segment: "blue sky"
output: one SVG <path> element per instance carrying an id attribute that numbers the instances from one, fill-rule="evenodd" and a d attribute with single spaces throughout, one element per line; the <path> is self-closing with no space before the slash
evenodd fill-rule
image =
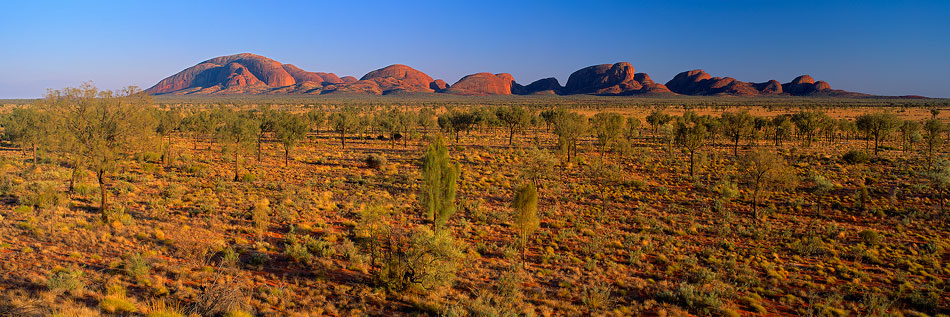
<path id="1" fill-rule="evenodd" d="M 702 68 L 714 76 L 730 76 L 740 80 L 760 82 L 775 78 L 784 83 L 803 73 L 829 82 L 833 88 L 886 95 L 914 94 L 950 98 L 950 22 L 950 1 L 622 1 L 361 1 L 4 1 L 0 6 L 0 98 L 40 98 L 47 88 L 60 88 L 91 80 L 101 88 L 113 89 L 132 84 L 147 88 L 163 78 L 212 57 L 249 51 L 309 70 L 357 76 L 393 63 L 405 64 L 452 83 L 467 74 L 479 72 L 510 72 L 520 84 L 554 76 L 563 84 L 572 71 L 590 65 L 626 61 L 663 84 L 681 71 Z"/>

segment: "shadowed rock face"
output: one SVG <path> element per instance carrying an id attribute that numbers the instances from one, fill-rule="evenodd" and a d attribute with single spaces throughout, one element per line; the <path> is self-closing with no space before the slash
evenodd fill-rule
<path id="1" fill-rule="evenodd" d="M 586 67 L 571 74 L 563 90 L 563 94 L 587 94 L 610 95 L 626 95 L 650 93 L 661 93 L 670 91 L 663 85 L 657 84 L 650 79 L 648 75 L 643 73 L 637 74 L 632 65 L 626 62 L 622 62 L 614 64 L 603 64 Z"/>
<path id="2" fill-rule="evenodd" d="M 429 75 L 405 65 L 395 64 L 369 72 L 360 79 L 350 76 L 339 77 L 333 73 L 305 71 L 291 64 L 283 64 L 259 55 L 245 53 L 212 58 L 164 79 L 145 91 L 150 94 L 324 94 L 332 93 L 385 94 L 406 92 L 417 93 L 446 93 L 468 95 L 592 94 L 609 95 L 669 94 L 751 96 L 775 95 L 810 96 L 867 96 L 861 94 L 832 89 L 827 82 L 814 80 L 811 76 L 803 75 L 784 85 L 775 80 L 761 83 L 743 82 L 730 77 L 713 77 L 700 69 L 679 73 L 664 85 L 654 82 L 647 73 L 636 73 L 633 66 L 626 62 L 590 66 L 573 72 L 563 88 L 556 78 L 544 78 L 525 86 L 519 85 L 509 73 L 479 73 L 466 76 L 451 86 L 442 80 L 434 80 Z"/>
<path id="3" fill-rule="evenodd" d="M 465 76 L 445 91 L 447 93 L 469 95 L 508 95 L 512 94 L 512 88 L 515 83 L 512 75 L 505 73 L 496 74 L 486 73 L 477 73 L 471 75 Z"/>
<path id="4" fill-rule="evenodd" d="M 519 87 L 520 92 L 518 93 L 527 95 L 534 94 L 560 94 L 563 88 L 560 84 L 556 78 L 551 77 L 538 80 L 528 85 L 523 87 Z"/>
<path id="5" fill-rule="evenodd" d="M 667 82 L 666 86 L 675 93 L 689 95 L 724 95 L 747 96 L 774 95 L 786 95 L 803 96 L 821 92 L 832 92 L 830 85 L 824 82 L 815 82 L 813 78 L 807 75 L 800 76 L 789 83 L 781 84 L 776 80 L 760 83 L 741 82 L 729 77 L 712 77 L 701 69 L 678 73 L 673 79 Z M 847 92 L 838 91 L 834 93 L 843 94 Z"/>

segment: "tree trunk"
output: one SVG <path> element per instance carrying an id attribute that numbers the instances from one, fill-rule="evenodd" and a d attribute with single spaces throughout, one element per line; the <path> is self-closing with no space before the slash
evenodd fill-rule
<path id="1" fill-rule="evenodd" d="M 342 147 L 345 151 L 345 132 L 341 131 L 340 134 L 340 138 Z"/>
<path id="2" fill-rule="evenodd" d="M 38 161 L 37 148 L 36 143 L 32 143 L 32 148 L 33 160 L 33 164 L 34 168 L 38 163 Z"/>
<path id="3" fill-rule="evenodd" d="M 100 189 L 100 211 L 102 216 L 104 220 L 106 216 L 106 211 L 108 208 L 107 193 L 107 189 L 105 188 L 104 175 L 105 171 L 101 168 L 97 172 L 97 178 Z"/>
<path id="4" fill-rule="evenodd" d="M 693 179 L 694 177 L 694 153 L 696 153 L 692 150 L 690 150 L 690 161 L 689 159 L 690 167 L 690 178 Z"/>
<path id="5" fill-rule="evenodd" d="M 239 162 L 240 162 L 239 154 L 239 150 L 235 149 L 235 163 L 234 176 L 234 180 L 235 182 L 239 181 L 239 172 L 240 166 Z"/>
<path id="6" fill-rule="evenodd" d="M 289 165 L 289 149 L 285 144 L 285 167 Z"/>
<path id="7" fill-rule="evenodd" d="M 257 148 L 257 152 L 256 157 L 259 164 L 262 160 L 261 156 L 262 148 L 262 144 L 263 134 L 262 134 L 258 137 Z"/>

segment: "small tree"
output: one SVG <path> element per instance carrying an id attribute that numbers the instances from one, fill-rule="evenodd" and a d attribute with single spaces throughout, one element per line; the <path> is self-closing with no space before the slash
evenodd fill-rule
<path id="1" fill-rule="evenodd" d="M 752 215 L 758 222 L 759 216 L 757 207 L 760 195 L 767 194 L 772 190 L 791 187 L 795 183 L 793 174 L 789 171 L 784 159 L 775 154 L 762 151 L 754 151 L 745 156 L 741 163 L 740 170 L 751 190 L 752 196 Z"/>
<path id="2" fill-rule="evenodd" d="M 167 165 L 172 158 L 172 135 L 182 129 L 182 117 L 181 110 L 176 109 L 166 111 L 156 110 L 153 113 L 157 122 L 156 131 L 167 142 L 163 147 L 162 163 Z"/>
<path id="3" fill-rule="evenodd" d="M 738 150 L 740 139 L 748 137 L 755 131 L 753 131 L 755 119 L 746 111 L 742 111 L 737 113 L 724 113 L 721 115 L 722 127 L 724 133 L 734 144 L 734 156 L 738 157 Z"/>
<path id="4" fill-rule="evenodd" d="M 590 124 L 592 132 L 597 139 L 597 143 L 600 148 L 602 153 L 605 153 L 607 149 L 615 147 L 619 144 L 623 130 L 625 121 L 624 117 L 618 114 L 605 112 L 601 112 L 594 115 L 590 120 Z"/>
<path id="5" fill-rule="evenodd" d="M 528 238 L 538 229 L 540 224 L 537 214 L 537 210 L 538 198 L 537 189 L 531 181 L 518 187 L 516 191 L 512 205 L 514 212 L 514 227 L 519 233 L 523 266 L 526 262 L 526 249 Z"/>
<path id="6" fill-rule="evenodd" d="M 947 126 L 937 119 L 929 119 L 924 124 L 924 138 L 927 143 L 928 163 L 928 168 L 933 167 L 933 158 L 935 149 L 939 147 L 943 142 L 943 138 L 942 134 L 947 130 Z"/>
<path id="7" fill-rule="evenodd" d="M 660 127 L 672 120 L 672 116 L 665 113 L 660 109 L 655 109 L 646 117 L 646 121 L 651 127 L 653 131 L 653 135 L 655 138 Z"/>
<path id="8" fill-rule="evenodd" d="M 912 120 L 904 120 L 898 128 L 901 136 L 902 151 L 906 153 L 906 151 L 912 147 L 913 143 L 915 143 L 921 139 L 920 131 L 922 126 L 920 122 Z"/>
<path id="9" fill-rule="evenodd" d="M 885 138 L 898 126 L 899 122 L 895 114 L 889 113 L 877 113 L 873 114 L 865 114 L 857 117 L 857 128 L 861 131 L 865 132 L 869 139 L 874 138 L 874 154 L 878 155 L 879 145 L 880 141 Z"/>
<path id="10" fill-rule="evenodd" d="M 631 116 L 627 118 L 626 123 L 624 130 L 624 135 L 628 142 L 632 142 L 634 138 L 640 137 L 640 132 L 641 122 L 639 118 Z"/>
<path id="11" fill-rule="evenodd" d="M 358 115 L 355 111 L 347 109 L 333 114 L 328 119 L 335 132 L 339 133 L 342 148 L 345 149 L 346 141 L 345 143 L 347 133 L 351 133 L 359 128 L 360 123 L 360 119 Z"/>
<path id="12" fill-rule="evenodd" d="M 436 120 L 436 115 L 434 110 L 430 108 L 424 108 L 420 109 L 416 117 L 416 125 L 422 130 L 423 136 L 428 136 L 429 131 L 438 128 L 438 124 Z"/>
<path id="13" fill-rule="evenodd" d="M 423 157 L 421 194 L 422 204 L 425 209 L 427 218 L 432 221 L 436 232 L 440 231 L 450 216 L 454 214 L 456 207 L 455 203 L 457 180 L 459 172 L 459 166 L 449 161 L 448 150 L 443 137 L 436 137 L 429 146 Z"/>
<path id="14" fill-rule="evenodd" d="M 48 114 L 34 107 L 27 107 L 23 108 L 14 108 L 8 116 L 3 120 L 4 135 L 7 139 L 18 145 L 25 155 L 28 149 L 32 152 L 33 163 L 34 167 L 38 162 L 37 147 L 42 143 L 50 136 L 53 127 L 49 125 L 50 121 Z"/>
<path id="15" fill-rule="evenodd" d="M 586 119 L 581 115 L 573 112 L 564 112 L 555 116 L 555 122 L 554 131 L 558 138 L 558 145 L 561 151 L 566 152 L 568 162 L 577 155 L 577 144 L 580 138 L 584 135 L 588 128 Z"/>
<path id="16" fill-rule="evenodd" d="M 285 166 L 289 165 L 289 161 L 290 151 L 304 139 L 310 129 L 310 124 L 306 117 L 286 113 L 279 115 L 277 122 L 276 120 L 275 133 L 277 138 L 283 146 L 284 150 Z"/>
<path id="17" fill-rule="evenodd" d="M 689 157 L 689 170 L 691 179 L 695 176 L 694 169 L 695 159 L 695 155 L 700 148 L 705 144 L 707 133 L 706 126 L 699 122 L 696 114 L 688 110 L 677 122 L 675 130 L 675 142 L 682 147 L 684 151 L 688 153 Z"/>
<path id="18" fill-rule="evenodd" d="M 817 201 L 817 209 L 816 214 L 821 215 L 822 213 L 821 209 L 822 205 L 822 201 L 825 196 L 835 187 L 834 183 L 821 175 L 816 174 L 811 177 L 814 183 L 813 190 L 818 196 Z"/>
<path id="19" fill-rule="evenodd" d="M 796 130 L 801 138 L 804 142 L 806 147 L 810 147 L 812 142 L 815 138 L 817 132 L 821 126 L 823 121 L 827 119 L 827 115 L 817 111 L 803 111 L 792 115 L 792 122 L 796 125 Z"/>
<path id="20" fill-rule="evenodd" d="M 478 118 L 475 112 L 464 112 L 458 109 L 454 109 L 450 112 L 438 117 L 438 125 L 444 130 L 454 134 L 456 143 L 459 143 L 460 133 L 463 132 L 468 132 L 478 122 Z"/>
<path id="21" fill-rule="evenodd" d="M 67 148 L 90 169 L 95 172 L 100 189 L 100 209 L 104 218 L 109 206 L 108 202 L 107 175 L 117 167 L 118 163 L 126 154 L 144 145 L 154 131 L 154 118 L 148 115 L 147 109 L 151 104 L 151 98 L 136 87 L 131 86 L 119 91 L 100 91 L 90 83 L 85 83 L 78 88 L 68 88 L 61 90 L 49 90 L 44 101 L 52 114 L 59 116 L 57 123 L 61 125 L 61 130 L 65 135 L 63 140 L 74 143 Z"/>
<path id="22" fill-rule="evenodd" d="M 259 125 L 257 139 L 257 149 L 256 158 L 258 162 L 262 162 L 262 145 L 267 134 L 275 132 L 278 124 L 279 117 L 279 113 L 269 107 L 264 106 L 259 111 L 259 116 L 256 121 Z"/>
<path id="23" fill-rule="evenodd" d="M 521 164 L 522 168 L 522 177 L 532 182 L 537 190 L 544 188 L 544 180 L 554 173 L 554 168 L 557 159 L 547 150 L 538 148 L 530 148 L 525 152 L 524 159 Z"/>
<path id="24" fill-rule="evenodd" d="M 260 123 L 252 114 L 245 112 L 235 114 L 226 119 L 225 124 L 219 132 L 222 138 L 233 146 L 234 160 L 234 181 L 240 181 L 240 166 L 241 156 L 244 150 L 250 147 L 260 134 Z"/>
<path id="25" fill-rule="evenodd" d="M 950 161 L 943 161 L 938 164 L 936 169 L 929 174 L 929 177 L 933 185 L 940 208 L 941 213 L 945 213 L 945 203 L 948 190 L 950 190 Z"/>
<path id="26" fill-rule="evenodd" d="M 495 117 L 508 129 L 508 145 L 511 146 L 513 142 L 513 135 L 518 131 L 522 129 L 530 123 L 531 119 L 531 114 L 524 107 L 516 106 L 503 106 L 497 108 L 495 112 Z"/>

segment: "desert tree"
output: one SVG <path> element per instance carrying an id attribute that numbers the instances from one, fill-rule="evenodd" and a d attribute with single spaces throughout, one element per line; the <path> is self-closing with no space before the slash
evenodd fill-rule
<path id="1" fill-rule="evenodd" d="M 473 126 L 479 122 L 478 116 L 473 111 L 462 111 L 458 109 L 452 109 L 452 110 L 438 117 L 438 124 L 442 130 L 449 132 L 454 134 L 456 143 L 458 144 L 461 132 L 467 132 L 471 130 Z"/>
<path id="2" fill-rule="evenodd" d="M 438 129 L 438 124 L 436 120 L 436 114 L 434 109 L 427 107 L 419 110 L 415 118 L 415 124 L 422 130 L 423 136 L 427 137 L 430 130 Z"/>
<path id="3" fill-rule="evenodd" d="M 388 111 L 382 111 L 377 114 L 375 122 L 380 130 L 387 135 L 392 149 L 394 148 L 397 135 L 399 135 L 403 128 L 400 121 L 400 117 L 403 113 L 394 107 Z"/>
<path id="4" fill-rule="evenodd" d="M 567 161 L 570 161 L 577 156 L 577 145 L 581 137 L 585 134 L 588 129 L 588 120 L 583 116 L 576 112 L 565 112 L 558 114 L 555 118 L 554 132 L 558 137 L 558 146 L 561 151 L 566 153 Z"/>
<path id="5" fill-rule="evenodd" d="M 516 132 L 521 130 L 531 123 L 531 113 L 523 107 L 519 106 L 502 106 L 495 109 L 495 117 L 500 123 L 504 125 L 508 133 L 508 143 L 509 147 L 512 146 L 513 140 L 513 136 Z"/>
<path id="6" fill-rule="evenodd" d="M 5 138 L 19 146 L 22 152 L 26 155 L 28 150 L 32 152 L 32 162 L 35 167 L 38 162 L 37 148 L 47 141 L 51 135 L 53 127 L 50 124 L 49 112 L 39 110 L 40 107 L 28 106 L 15 108 L 5 117 L 2 123 L 4 129 L 3 131 Z"/>
<path id="7" fill-rule="evenodd" d="M 350 109 L 344 109 L 329 116 L 328 120 L 334 131 L 338 132 L 342 148 L 345 149 L 346 143 L 346 135 L 355 131 L 358 130 L 361 123 L 358 113 L 354 110 Z"/>
<path id="8" fill-rule="evenodd" d="M 634 139 L 640 136 L 640 130 L 642 123 L 640 119 L 631 115 L 630 117 L 627 117 L 624 129 L 624 135 L 628 142 L 633 142 Z"/>
<path id="9" fill-rule="evenodd" d="M 259 125 L 257 138 L 256 139 L 256 160 L 261 163 L 262 160 L 262 149 L 265 138 L 270 133 L 275 133 L 279 118 L 279 112 L 268 106 L 263 106 L 256 111 L 258 113 L 256 121 Z"/>
<path id="10" fill-rule="evenodd" d="M 116 91 L 100 91 L 90 83 L 84 83 L 78 88 L 66 88 L 62 90 L 51 90 L 47 92 L 44 102 L 52 114 L 58 116 L 56 123 L 61 125 L 61 131 L 65 134 L 62 140 L 74 143 L 68 147 L 84 166 L 94 172 L 100 189 L 100 210 L 105 218 L 109 209 L 107 182 L 109 173 L 116 169 L 119 161 L 130 152 L 139 149 L 148 142 L 154 130 L 154 118 L 148 114 L 148 109 L 151 105 L 151 98 L 136 87 L 132 86 Z"/>
<path id="11" fill-rule="evenodd" d="M 459 171 L 458 164 L 451 162 L 448 153 L 448 149 L 443 138 L 439 135 L 431 142 L 423 156 L 422 165 L 422 171 L 421 202 L 426 214 L 427 219 L 433 222 L 434 231 L 440 231 L 449 217 L 455 213 L 456 209 L 455 201 Z"/>
<path id="12" fill-rule="evenodd" d="M 259 119 L 251 113 L 242 111 L 238 113 L 233 113 L 226 118 L 223 126 L 218 132 L 221 138 L 231 145 L 234 156 L 234 181 L 240 181 L 240 172 L 242 155 L 244 150 L 250 148 L 257 139 L 260 134 L 260 129 L 261 125 Z"/>
<path id="13" fill-rule="evenodd" d="M 162 146 L 162 162 L 167 165 L 172 159 L 172 147 L 173 143 L 172 139 L 172 135 L 182 129 L 183 116 L 180 109 L 172 109 L 164 111 L 156 109 L 152 112 L 155 118 L 156 124 L 155 131 L 165 142 Z"/>
<path id="14" fill-rule="evenodd" d="M 750 190 L 752 198 L 752 214 L 757 222 L 759 218 L 758 209 L 759 198 L 769 193 L 773 190 L 782 189 L 792 187 L 795 183 L 794 175 L 789 169 L 784 159 L 776 154 L 759 150 L 748 153 L 741 161 L 739 169 L 746 183 Z"/>
<path id="15" fill-rule="evenodd" d="M 789 140 L 792 136 L 794 132 L 795 128 L 789 115 L 781 115 L 775 117 L 771 119 L 770 123 L 770 127 L 773 141 L 775 146 L 781 146 L 783 141 Z"/>
<path id="16" fill-rule="evenodd" d="M 874 142 L 874 154 L 877 156 L 881 140 L 887 137 L 898 125 L 899 121 L 896 115 L 886 112 L 880 112 L 882 113 L 866 114 L 861 115 L 856 118 L 857 129 L 865 133 L 867 140 L 873 138 Z"/>
<path id="17" fill-rule="evenodd" d="M 595 138 L 603 155 L 608 148 L 615 148 L 620 144 L 624 126 L 625 118 L 619 114 L 607 112 L 599 112 L 589 119 L 590 129 Z"/>
<path id="18" fill-rule="evenodd" d="M 695 174 L 694 169 L 696 152 L 705 145 L 708 132 L 706 127 L 695 113 L 691 111 L 687 111 L 683 116 L 678 119 L 675 128 L 675 142 L 687 153 L 689 160 L 689 167 L 690 177 L 694 178 Z"/>
<path id="19" fill-rule="evenodd" d="M 913 120 L 903 120 L 898 127 L 898 131 L 900 132 L 901 139 L 902 151 L 906 153 L 907 150 L 911 149 L 912 145 L 918 141 L 922 138 L 920 131 L 922 126 L 920 122 Z"/>
<path id="20" fill-rule="evenodd" d="M 537 189 L 533 182 L 528 182 L 521 185 L 517 188 L 511 205 L 514 211 L 514 227 L 518 232 L 521 251 L 522 263 L 526 266 L 526 251 L 528 239 L 538 229 L 540 224 L 537 213 L 538 197 Z"/>
<path id="21" fill-rule="evenodd" d="M 311 131 L 320 132 L 323 128 L 327 120 L 327 115 L 325 112 L 318 109 L 311 109 L 306 113 L 307 121 L 309 122 Z"/>
<path id="22" fill-rule="evenodd" d="M 923 126 L 924 136 L 927 146 L 928 164 L 928 168 L 932 167 L 935 150 L 940 147 L 943 142 L 943 138 L 942 134 L 948 130 L 947 125 L 938 120 L 933 118 L 926 121 Z"/>
<path id="23" fill-rule="evenodd" d="M 945 213 L 945 204 L 947 193 L 950 189 L 950 161 L 941 161 L 934 170 L 929 173 L 928 175 L 935 193 L 936 198 L 939 204 L 941 213 Z"/>
<path id="24" fill-rule="evenodd" d="M 305 138 L 311 126 L 308 120 L 308 116 L 302 116 L 289 113 L 282 113 L 276 117 L 275 134 L 277 138 L 282 145 L 284 150 L 284 156 L 285 166 L 289 166 L 289 160 L 290 152 Z"/>
<path id="25" fill-rule="evenodd" d="M 821 126 L 823 121 L 827 117 L 825 114 L 818 111 L 802 111 L 792 115 L 792 120 L 800 137 L 806 147 L 810 147 L 815 138 L 815 137 Z"/>
<path id="26" fill-rule="evenodd" d="M 540 190 L 544 188 L 544 181 L 548 179 L 554 172 L 554 168 L 557 159 L 547 150 L 540 148 L 528 148 L 524 154 L 524 158 L 521 163 L 521 173 L 523 178 L 531 182 L 535 185 L 536 190 Z"/>
<path id="27" fill-rule="evenodd" d="M 667 123 L 671 121 L 673 117 L 666 113 L 661 109 L 655 109 L 645 118 L 647 123 L 651 126 L 654 138 L 656 136 L 660 127 Z"/>
<path id="28" fill-rule="evenodd" d="M 819 174 L 814 174 L 812 177 L 813 184 L 812 189 L 817 195 L 816 202 L 817 209 L 816 214 L 820 216 L 822 213 L 822 201 L 829 192 L 834 189 L 835 185 L 832 181 L 823 176 Z"/>
<path id="29" fill-rule="evenodd" d="M 213 132 L 215 128 L 213 120 L 210 113 L 206 111 L 198 111 L 183 118 L 181 126 L 184 132 L 190 132 L 193 136 L 194 146 L 194 150 L 197 150 L 199 141 L 202 135 L 207 135 Z"/>
<path id="30" fill-rule="evenodd" d="M 750 137 L 754 132 L 753 128 L 754 128 L 755 119 L 746 111 L 743 111 L 735 113 L 728 112 L 721 115 L 722 129 L 723 133 L 733 142 L 733 148 L 734 156 L 738 157 L 738 153 L 739 143 L 741 139 Z"/>

